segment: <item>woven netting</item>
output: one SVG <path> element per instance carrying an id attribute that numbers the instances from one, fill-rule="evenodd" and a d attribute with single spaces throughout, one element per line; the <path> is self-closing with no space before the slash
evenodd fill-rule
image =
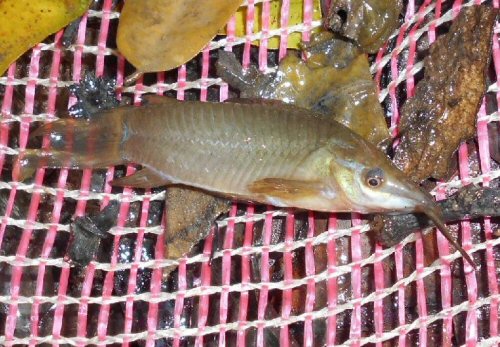
<path id="1" fill-rule="evenodd" d="M 172 72 L 147 75 L 133 86 L 123 87 L 123 79 L 134 70 L 116 50 L 115 36 L 119 15 L 112 0 L 97 1 L 82 19 L 74 43 L 65 49 L 61 44 L 62 31 L 24 54 L 0 80 L 1 115 L 0 124 L 0 206 L 2 214 L 0 232 L 0 345 L 137 345 L 141 346 L 228 345 L 378 345 L 498 345 L 500 239 L 492 237 L 499 224 L 487 218 L 478 223 L 463 221 L 454 225 L 464 246 L 480 265 L 474 273 L 441 235 L 415 233 L 395 247 L 385 249 L 374 243 L 361 215 L 333 214 L 326 216 L 313 213 L 297 214 L 265 207 L 234 203 L 229 213 L 219 224 L 218 236 L 210 235 L 181 260 L 166 260 L 164 238 L 164 189 L 144 191 L 111 187 L 108 183 L 119 169 L 132 174 L 134 167 L 101 171 L 37 170 L 33 183 L 13 182 L 9 173 L 12 156 L 28 144 L 29 132 L 44 121 L 59 118 L 76 101 L 67 88 L 81 79 L 85 71 L 116 79 L 119 97 L 132 97 L 137 105 L 143 93 L 167 94 L 181 99 L 224 100 L 233 92 L 216 75 L 212 65 L 218 49 L 233 49 L 245 67 L 255 63 L 261 70 L 272 68 L 286 53 L 288 34 L 299 31 L 307 41 L 311 29 L 322 24 L 312 19 L 312 0 L 304 0 L 304 19 L 300 25 L 289 26 L 290 0 L 281 0 L 280 28 L 270 30 L 269 2 L 248 0 L 242 6 L 246 7 L 246 36 L 235 36 L 234 18 L 229 24 L 227 37 L 218 37 L 192 61 Z M 402 103 L 413 94 L 423 68 L 421 52 L 441 34 L 464 6 L 483 3 L 479 1 L 409 1 L 405 3 L 403 24 L 373 59 L 371 70 L 379 86 L 379 96 L 395 132 Z M 496 77 L 500 74 L 500 52 L 497 27 L 493 38 L 491 83 L 477 119 L 477 139 L 461 146 L 458 155 L 459 176 L 439 184 L 433 192 L 440 200 L 466 184 L 497 185 L 500 168 L 489 156 L 488 123 L 499 121 L 498 104 L 500 92 Z M 111 237 L 103 241 L 97 258 L 85 267 L 72 266 L 64 259 L 69 236 L 71 218 L 97 211 L 115 199 L 121 205 Z M 280 50 L 267 50 L 267 37 L 280 37 Z M 176 265 L 169 278 L 163 278 L 164 269 Z M 255 6 L 263 6 L 262 18 L 255 18 Z M 254 33 L 254 22 L 261 21 L 263 32 Z M 253 39 L 262 41 L 259 46 L 251 46 Z M 498 0 L 487 3 L 498 8 Z"/>

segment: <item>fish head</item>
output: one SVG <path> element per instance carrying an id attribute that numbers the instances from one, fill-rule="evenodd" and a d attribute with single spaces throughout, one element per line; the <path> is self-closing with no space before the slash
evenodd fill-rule
<path id="1" fill-rule="evenodd" d="M 374 146 L 361 139 L 356 139 L 356 143 L 344 143 L 340 146 L 331 147 L 330 176 L 344 196 L 350 202 L 352 211 L 364 213 L 423 213 L 429 218 L 448 240 L 475 269 L 475 265 L 472 259 L 454 238 L 444 222 L 441 209 L 428 193 L 424 192 L 414 183 L 407 178 L 404 173 L 394 166 L 388 158 Z"/>
<path id="2" fill-rule="evenodd" d="M 355 143 L 343 144 L 334 143 L 330 151 L 332 157 L 330 161 L 330 178 L 350 204 L 351 210 L 363 213 L 406 213 L 418 211 L 423 212 L 437 207 L 430 195 L 424 192 L 415 184 L 408 179 L 399 169 L 395 167 L 385 154 L 369 143 L 361 139 L 355 138 Z"/>

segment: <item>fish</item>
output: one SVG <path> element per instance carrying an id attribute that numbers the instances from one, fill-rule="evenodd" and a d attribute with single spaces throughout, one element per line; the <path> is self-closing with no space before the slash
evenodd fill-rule
<path id="1" fill-rule="evenodd" d="M 426 214 L 468 262 L 475 267 L 471 258 L 453 238 L 443 221 L 441 210 L 432 198 L 412 182 L 375 146 L 341 124 L 307 109 L 273 100 L 267 101 L 240 99 L 222 103 L 184 101 L 158 96 L 146 96 L 144 107 L 124 106 L 101 112 L 90 121 L 78 119 L 62 119 L 40 126 L 31 136 L 48 136 L 51 147 L 47 149 L 28 149 L 20 151 L 13 168 L 13 178 L 23 181 L 39 167 L 80 169 L 89 168 L 101 168 L 123 164 L 140 164 L 143 168 L 132 175 L 112 180 L 111 185 L 145 188 L 173 185 L 193 187 L 219 196 L 281 207 L 326 212 L 358 212 L 363 214 L 378 213 L 397 214 L 415 212 Z"/>

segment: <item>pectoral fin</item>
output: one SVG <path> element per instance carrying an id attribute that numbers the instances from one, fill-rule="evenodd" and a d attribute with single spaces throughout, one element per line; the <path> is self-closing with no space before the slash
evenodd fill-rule
<path id="1" fill-rule="evenodd" d="M 324 187 L 322 183 L 317 181 L 311 181 L 293 180 L 278 178 L 265 178 L 251 183 L 248 187 L 248 189 L 251 193 L 267 197 L 269 201 L 281 201 L 285 203 L 313 197 L 320 195 Z"/>
<path id="2" fill-rule="evenodd" d="M 116 179 L 111 182 L 111 185 L 116 186 L 140 188 L 144 189 L 157 187 L 164 186 L 171 183 L 168 179 L 162 176 L 151 169 L 148 168 L 144 168 L 129 176 L 124 177 Z"/>

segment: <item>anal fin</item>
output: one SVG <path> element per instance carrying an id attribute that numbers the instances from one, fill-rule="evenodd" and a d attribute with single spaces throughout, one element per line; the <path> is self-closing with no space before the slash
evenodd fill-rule
<path id="1" fill-rule="evenodd" d="M 153 170 L 149 168 L 144 168 L 131 175 L 116 179 L 111 182 L 111 185 L 115 186 L 139 188 L 145 189 L 150 188 L 158 187 L 167 185 L 171 183 L 168 179 L 157 173 Z"/>

